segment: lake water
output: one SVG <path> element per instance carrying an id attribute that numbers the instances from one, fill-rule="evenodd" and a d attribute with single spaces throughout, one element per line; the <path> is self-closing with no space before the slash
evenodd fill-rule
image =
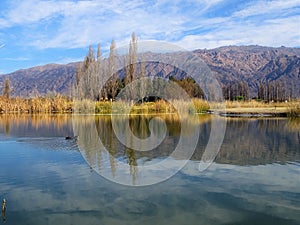
<path id="1" fill-rule="evenodd" d="M 109 116 L 81 116 L 73 117 L 69 115 L 0 115 L 0 198 L 7 198 L 7 208 L 5 216 L 0 223 L 23 225 L 50 224 L 120 224 L 125 225 L 144 224 L 168 224 L 172 225 L 207 224 L 300 224 L 300 119 L 270 118 L 231 118 L 219 118 L 206 115 L 191 119 L 186 118 L 188 127 L 200 129 L 198 142 L 195 151 L 184 167 L 169 178 L 152 185 L 138 186 L 142 179 L 154 179 L 143 172 L 139 166 L 155 164 L 167 158 L 178 144 L 181 136 L 189 138 L 190 132 L 183 132 L 182 125 L 174 116 L 162 116 L 161 120 L 166 121 L 166 135 L 160 145 L 149 151 L 136 151 L 123 145 L 116 136 Z M 199 164 L 205 151 L 212 128 L 212 123 L 216 120 L 222 120 L 227 125 L 223 143 L 213 163 L 204 171 L 199 171 Z M 150 136 L 149 124 L 151 117 L 136 116 L 131 118 L 129 122 L 132 132 L 139 138 L 145 139 Z M 73 136 L 74 132 L 79 135 L 78 140 L 66 140 L 65 136 Z M 171 166 L 182 160 L 179 156 L 171 160 Z M 91 124 L 96 128 L 98 140 L 92 131 Z M 152 129 L 159 133 L 161 128 L 159 124 Z M 160 176 L 160 172 L 151 171 L 151 176 Z M 97 146 L 100 139 L 102 147 Z M 124 185 L 114 181 L 118 181 L 128 184 Z"/>

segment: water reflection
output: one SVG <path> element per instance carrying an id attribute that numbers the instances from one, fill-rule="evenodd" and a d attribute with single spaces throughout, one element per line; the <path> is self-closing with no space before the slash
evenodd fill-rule
<path id="1" fill-rule="evenodd" d="M 97 166 L 101 170 L 103 159 L 106 160 L 105 156 L 104 148 L 99 148 L 99 138 L 108 152 L 110 165 L 113 174 L 115 174 L 117 167 L 115 159 L 119 159 L 131 165 L 135 165 L 168 156 L 174 149 L 178 143 L 182 130 L 180 121 L 178 115 L 167 115 L 163 114 L 159 117 L 166 122 L 167 130 L 167 134 L 162 143 L 156 148 L 150 151 L 136 151 L 125 146 L 119 141 L 115 134 L 110 116 L 79 116 L 73 117 L 70 115 L 32 115 L 16 114 L 4 115 L 0 115 L 0 135 L 26 137 L 64 137 L 73 135 L 73 124 L 74 120 L 80 134 L 79 140 L 85 142 L 81 144 L 89 164 L 93 167 Z M 220 151 L 215 160 L 219 163 L 227 163 L 241 165 L 254 165 L 278 162 L 283 163 L 300 159 L 299 147 L 300 143 L 300 118 L 286 119 L 287 118 L 251 119 L 226 118 L 226 134 Z M 206 146 L 211 129 L 211 120 L 216 118 L 209 115 L 202 115 L 197 119 L 190 117 L 185 118 L 187 126 L 194 128 L 200 127 L 199 142 L 191 160 L 200 161 Z M 131 116 L 129 121 L 132 132 L 139 138 L 146 138 L 150 136 L 149 123 L 153 116 Z M 157 122 L 157 126 L 152 128 L 156 134 L 161 135 L 161 128 Z M 122 128 L 124 120 L 120 116 L 118 124 Z M 97 134 L 93 134 L 92 130 L 92 123 L 96 126 Z M 189 132 L 181 135 L 190 136 Z M 193 131 L 192 128 L 187 131 Z"/>
<path id="2" fill-rule="evenodd" d="M 127 126 L 128 117 L 119 115 L 114 118 L 114 125 L 110 116 L 95 116 L 97 117 L 77 116 L 73 117 L 73 122 L 76 133 L 79 137 L 78 141 L 78 145 L 81 152 L 90 165 L 97 171 L 103 175 L 115 178 L 121 177 L 124 184 L 127 183 L 126 178 L 127 174 L 131 175 L 132 180 L 131 184 L 135 185 L 138 173 L 140 180 L 139 184 L 150 175 L 141 175 L 138 171 L 140 166 L 147 167 L 148 171 L 142 169 L 143 173 L 150 171 L 157 171 L 158 177 L 166 176 L 168 177 L 167 173 L 171 171 L 163 168 L 158 164 L 167 159 L 172 153 L 174 158 L 184 160 L 189 159 L 189 148 L 193 147 L 185 146 L 187 151 L 177 152 L 176 149 L 180 142 L 184 143 L 181 137 L 189 138 L 193 133 L 193 129 L 197 130 L 197 124 L 192 116 L 190 120 L 186 119 L 184 123 L 180 123 L 175 119 L 179 116 L 172 116 L 160 115 L 161 119 L 153 121 L 153 116 L 133 116 L 129 118 L 129 128 Z M 133 132 L 132 133 L 141 138 L 141 142 L 135 142 L 135 136 L 127 135 L 129 129 Z M 116 136 L 116 133 L 121 133 L 123 140 Z M 176 166 L 182 164 L 182 161 L 177 161 Z M 156 144 L 155 140 L 160 140 L 161 143 Z M 150 136 L 155 137 L 154 139 L 147 139 Z M 190 129 L 180 129 L 187 126 Z M 128 145 L 132 145 L 135 149 L 128 147 Z M 165 129 L 169 132 L 166 136 Z M 146 182 L 153 182 L 151 179 Z M 170 136 L 171 132 L 175 135 Z M 123 144 L 125 139 L 126 145 Z M 162 123 L 160 120 L 166 121 Z M 146 139 L 146 142 L 142 141 Z M 152 167 L 149 171 L 149 167 Z"/>
<path id="3" fill-rule="evenodd" d="M 77 128 L 79 136 L 79 142 L 82 152 L 89 164 L 101 174 L 110 171 L 111 177 L 121 176 L 128 172 L 132 175 L 132 184 L 136 184 L 136 180 L 139 173 L 137 165 L 149 165 L 154 164 L 168 157 L 176 147 L 178 143 L 180 135 L 191 135 L 188 133 L 181 133 L 181 123 L 176 115 L 165 115 L 161 117 L 166 123 L 167 131 L 167 135 L 159 146 L 150 151 L 136 151 L 125 146 L 119 141 L 115 134 L 112 124 L 110 116 L 82 117 L 75 118 Z M 300 161 L 300 135 L 299 130 L 295 129 L 297 121 L 292 121 L 288 119 L 277 118 L 263 119 L 254 119 L 222 118 L 226 119 L 227 127 L 224 141 L 216 158 L 216 162 L 221 164 L 248 165 L 262 165 L 272 163 L 286 163 L 290 161 Z M 192 127 L 200 127 L 199 141 L 191 160 L 200 162 L 207 145 L 211 130 L 211 121 L 216 118 L 206 115 L 200 117 L 196 120 L 186 118 L 188 126 Z M 149 122 L 152 116 L 135 116 L 130 118 L 130 128 L 137 137 L 146 138 L 150 135 L 149 126 Z M 125 171 L 121 164 L 124 163 L 130 166 L 129 171 Z M 119 117 L 118 123 L 120 127 L 124 126 L 122 117 Z M 97 132 L 92 131 L 92 123 L 95 123 Z M 159 127 L 154 128 L 158 134 L 160 130 Z M 184 159 L 179 156 L 177 160 Z"/>
<path id="4" fill-rule="evenodd" d="M 1 209 L 2 213 L 2 219 L 4 223 L 6 220 L 6 201 L 4 198 L 2 201 L 2 205 Z"/>
<path id="5" fill-rule="evenodd" d="M 0 134 L 4 134 L 12 136 L 17 136 L 26 137 L 30 136 L 34 137 L 39 135 L 45 137 L 50 137 L 67 136 L 73 134 L 72 127 L 72 123 L 71 116 L 66 114 L 55 114 L 51 115 L 47 114 L 0 114 Z"/>
<path id="6" fill-rule="evenodd" d="M 300 159 L 299 124 L 299 120 L 277 119 L 227 119 L 227 129 L 224 142 L 215 163 L 207 170 L 199 174 L 198 165 L 206 145 L 211 126 L 211 120 L 216 118 L 209 116 L 201 117 L 197 120 L 187 121 L 190 126 L 200 126 L 199 142 L 192 159 L 183 170 L 170 179 L 157 185 L 142 188 L 121 186 L 107 181 L 90 170 L 77 150 L 63 137 L 72 133 L 72 117 L 65 116 L 58 118 L 33 117 L 21 116 L 19 122 L 17 116 L 0 116 L 0 166 L 0 197 L 7 198 L 9 203 L 6 215 L 6 224 L 161 224 L 183 225 L 192 224 L 299 224 L 300 200 L 299 184 Z M 141 164 L 154 163 L 169 155 L 172 148 L 178 141 L 178 137 L 181 133 L 180 124 L 176 117 L 162 117 L 167 123 L 167 134 L 161 145 L 153 151 L 140 152 L 127 148 L 117 141 L 112 128 L 110 117 L 96 116 L 79 116 L 74 125 L 81 129 L 77 145 L 81 145 L 80 141 L 86 140 L 84 153 L 92 166 L 105 172 L 109 171 L 112 176 L 118 176 L 121 170 L 120 161 L 132 166 Z M 135 134 L 146 138 L 149 134 L 149 118 L 138 118 L 132 117 L 130 123 L 131 128 L 140 130 Z M 137 181 L 140 171 L 128 170 L 132 177 L 133 184 Z M 107 151 L 95 147 L 97 138 L 103 142 Z M 91 135 L 91 123 L 96 124 L 96 136 Z M 10 130 L 9 141 L 5 135 L 6 123 Z M 50 145 L 45 148 L 45 141 Z M 61 127 L 63 131 L 56 128 Z"/>
<path id="7" fill-rule="evenodd" d="M 300 132 L 297 128 L 297 121 L 293 121 L 291 128 L 291 120 L 285 119 L 227 119 L 227 129 L 223 144 L 217 158 L 217 162 L 222 163 L 228 163 L 241 165 L 254 165 L 264 163 L 283 162 L 300 159 L 299 154 Z M 146 158 L 149 160 L 162 157 L 169 155 L 176 145 L 181 131 L 180 127 L 181 123 L 173 116 L 165 116 L 165 120 L 168 128 L 168 137 L 166 137 L 161 146 L 149 152 L 142 152 L 138 151 L 134 154 L 130 154 L 129 163 L 136 163 L 137 159 Z M 111 119 L 108 115 L 107 117 L 96 117 L 95 120 L 98 133 L 104 145 L 111 155 L 116 158 L 126 156 L 126 152 L 123 145 L 119 142 L 114 133 L 111 123 Z M 201 133 L 199 137 L 199 143 L 191 160 L 199 161 L 205 149 L 211 128 L 210 126 L 211 116 L 202 116 L 197 120 L 188 121 L 190 126 L 200 126 Z M 148 128 L 150 117 L 135 117 L 130 119 L 131 128 L 137 136 L 146 138 L 149 134 Z M 90 155 L 92 150 L 88 148 L 84 150 Z M 88 140 L 90 144 L 97 139 L 90 138 Z M 88 127 L 82 128 L 88 133 Z M 89 159 L 95 159 L 95 151 L 93 156 Z M 90 122 L 94 122 L 93 118 L 89 118 Z M 132 159 L 133 155 L 137 158 Z M 101 152 L 103 150 L 97 149 Z"/>
<path id="8" fill-rule="evenodd" d="M 227 163 L 241 165 L 255 165 L 272 163 L 276 162 L 283 163 L 290 161 L 300 161 L 300 131 L 295 129 L 290 126 L 290 120 L 281 118 L 273 118 L 269 119 L 249 119 L 245 120 L 237 119 L 227 119 L 227 129 L 223 144 L 216 161 L 220 163 Z"/>
<path id="9" fill-rule="evenodd" d="M 287 124 L 286 125 L 287 129 L 291 131 L 298 132 L 299 135 L 300 131 L 300 118 L 298 117 L 299 118 L 295 117 L 297 118 L 290 118 L 287 120 Z"/>

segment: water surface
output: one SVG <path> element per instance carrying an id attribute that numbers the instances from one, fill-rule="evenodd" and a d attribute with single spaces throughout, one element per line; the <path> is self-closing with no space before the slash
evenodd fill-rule
<path id="1" fill-rule="evenodd" d="M 181 126 L 179 121 L 172 117 L 163 117 L 167 124 L 168 132 L 162 144 L 151 151 L 145 152 L 134 151 L 123 146 L 114 135 L 110 120 L 108 116 L 86 117 L 78 119 L 75 123 L 82 123 L 82 129 L 88 135 L 87 120 L 96 123 L 98 134 L 109 154 L 102 149 L 93 149 L 93 140 L 83 149 L 79 149 L 78 144 L 75 140 L 65 140 L 65 136 L 73 136 L 73 127 L 72 116 L 64 115 L 45 116 L 41 115 L 30 116 L 26 115 L 0 115 L 0 198 L 7 198 L 6 224 L 158 224 L 186 225 L 191 224 L 300 224 L 300 120 L 281 119 L 262 119 L 226 119 L 227 126 L 223 144 L 213 164 L 205 171 L 199 173 L 198 166 L 207 143 L 211 128 L 211 121 L 218 118 L 203 115 L 197 120 L 188 121 L 191 126 L 200 126 L 199 141 L 196 150 L 186 166 L 174 176 L 167 180 L 158 184 L 144 187 L 126 186 L 114 183 L 104 178 L 97 173 L 110 173 L 114 176 L 121 175 L 127 171 L 120 171 L 118 160 L 133 166 L 145 163 L 154 163 L 167 157 L 178 142 L 179 136 L 188 134 L 181 134 Z M 142 139 L 149 136 L 148 124 L 151 117 L 133 117 L 130 122 L 134 134 Z M 133 186 L 139 177 L 139 171 L 129 171 Z"/>

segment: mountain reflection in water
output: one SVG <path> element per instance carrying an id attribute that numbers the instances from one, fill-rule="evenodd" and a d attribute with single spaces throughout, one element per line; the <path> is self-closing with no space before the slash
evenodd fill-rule
<path id="1" fill-rule="evenodd" d="M 111 156 L 117 158 L 122 157 L 126 157 L 129 163 L 136 164 L 139 158 L 143 158 L 149 160 L 168 156 L 175 148 L 178 143 L 179 136 L 181 135 L 181 123 L 177 115 L 159 115 L 167 124 L 167 135 L 160 146 L 150 151 L 136 151 L 128 148 L 121 143 L 116 136 L 111 123 L 111 116 L 83 116 L 59 115 L 0 115 L 0 133 L 10 136 L 23 137 L 60 137 L 73 136 L 73 129 L 72 124 L 75 123 L 77 127 L 86 138 L 78 137 L 88 143 L 83 151 L 92 166 L 96 152 L 99 158 L 103 150 L 96 147 L 97 139 L 93 137 L 90 130 L 90 124 L 95 124 L 99 137 L 105 148 Z M 290 161 L 300 161 L 299 145 L 300 141 L 300 119 L 272 118 L 247 118 L 221 118 L 226 120 L 226 131 L 223 143 L 219 152 L 216 158 L 216 163 L 224 163 L 240 165 L 255 165 L 273 163 L 284 163 Z M 210 115 L 200 115 L 198 120 L 186 118 L 188 125 L 192 127 L 200 126 L 200 132 L 199 141 L 191 160 L 199 161 L 205 149 L 211 130 L 211 120 L 216 118 Z M 150 136 L 149 122 L 154 116 L 131 116 L 129 122 L 133 134 L 142 139 Z M 160 133 L 160 127 L 154 127 L 154 133 Z M 124 123 L 121 115 L 117 119 Z"/>
<path id="2" fill-rule="evenodd" d="M 300 119 L 267 118 L 259 119 L 218 118 L 208 115 L 200 115 L 198 120 L 185 118 L 192 131 L 194 127 L 201 127 L 198 144 L 191 159 L 184 168 L 171 178 L 159 184 L 146 187 L 127 187 L 108 181 L 93 171 L 97 170 L 100 174 L 108 171 L 113 177 L 123 173 L 120 169 L 118 160 L 130 165 L 133 186 L 138 178 L 140 170 L 136 170 L 136 165 L 156 163 L 168 156 L 177 144 L 180 135 L 192 135 L 188 133 L 182 133 L 181 124 L 177 116 L 161 115 L 162 120 L 166 121 L 167 133 L 161 144 L 151 151 L 135 151 L 120 143 L 114 133 L 110 116 L 34 115 L 0 115 L 0 196 L 7 198 L 6 224 L 28 224 L 32 225 L 45 224 L 160 224 L 184 225 L 205 224 L 299 224 L 300 202 L 300 136 Z M 213 164 L 205 171 L 199 172 L 198 165 L 207 143 L 211 128 L 211 122 L 216 119 L 225 119 L 227 126 L 223 144 Z M 150 135 L 149 122 L 152 117 L 130 116 L 130 126 L 134 134 L 140 138 L 146 138 Z M 80 134 L 78 140 L 65 140 L 65 136 L 73 136 L 73 125 Z M 159 134 L 161 125 L 159 123 L 152 129 Z M 95 125 L 97 133 L 91 132 L 91 124 Z M 103 142 L 103 148 L 99 148 L 97 140 Z M 81 155 L 88 161 L 90 165 L 85 162 Z M 122 125 L 122 116 L 118 124 Z"/>
<path id="3" fill-rule="evenodd" d="M 295 120 L 278 118 L 262 119 L 233 119 L 227 118 L 225 137 L 219 153 L 216 158 L 216 163 L 224 163 L 240 165 L 256 165 L 272 163 L 284 163 L 290 161 L 300 161 L 299 145 L 300 141 L 300 130 L 295 127 L 300 127 L 300 120 Z M 167 157 L 176 147 L 180 135 L 190 135 L 188 134 L 181 134 L 181 123 L 175 115 L 162 116 L 168 127 L 168 135 L 158 147 L 150 151 L 145 152 L 131 150 L 118 141 L 113 129 L 110 116 L 90 118 L 85 121 L 85 125 L 81 124 L 83 131 L 81 132 L 85 135 L 89 135 L 89 123 L 95 123 L 96 125 L 98 134 L 105 148 L 113 158 L 127 157 L 128 163 L 137 164 L 139 159 L 150 160 L 158 158 Z M 211 120 L 216 118 L 206 115 L 200 116 L 198 121 L 193 120 L 187 121 L 190 127 L 200 126 L 200 132 L 199 141 L 191 160 L 196 161 L 200 161 L 210 135 L 211 127 Z M 135 116 L 130 119 L 131 128 L 134 134 L 140 138 L 145 138 L 149 136 L 149 122 L 152 117 L 139 116 Z M 84 150 L 90 164 L 94 164 L 95 155 L 101 155 L 102 149 L 85 148 Z M 96 138 L 88 138 L 88 144 L 85 146 L 96 146 L 92 143 Z M 155 132 L 159 133 L 159 127 L 155 129 Z M 121 116 L 118 120 L 122 121 Z"/>

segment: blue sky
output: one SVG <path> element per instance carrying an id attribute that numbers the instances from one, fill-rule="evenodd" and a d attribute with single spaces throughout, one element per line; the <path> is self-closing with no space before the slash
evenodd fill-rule
<path id="1" fill-rule="evenodd" d="M 136 0 L 129 1 L 117 0 L 93 0 L 89 1 L 53 0 L 46 1 L 28 0 L 1 0 L 0 11 L 0 74 L 7 73 L 20 69 L 50 63 L 65 63 L 82 60 L 85 55 L 90 44 L 96 46 L 99 41 L 105 54 L 113 37 L 119 47 L 128 43 L 132 32 L 136 32 L 139 41 L 150 40 L 156 40 L 167 41 L 189 50 L 208 48 L 208 49 L 226 45 L 258 45 L 278 47 L 282 45 L 288 47 L 300 47 L 300 0 L 251 0 L 247 1 L 229 0 Z"/>

